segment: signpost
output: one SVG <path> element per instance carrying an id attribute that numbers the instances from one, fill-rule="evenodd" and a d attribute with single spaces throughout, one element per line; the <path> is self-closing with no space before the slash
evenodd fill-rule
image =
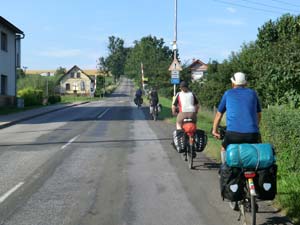
<path id="1" fill-rule="evenodd" d="M 176 84 L 179 84 L 180 82 L 180 71 L 182 71 L 182 68 L 176 57 L 177 56 L 175 56 L 173 61 L 169 68 L 169 71 L 171 71 L 171 84 L 175 85 L 174 86 L 174 97 L 176 94 Z"/>

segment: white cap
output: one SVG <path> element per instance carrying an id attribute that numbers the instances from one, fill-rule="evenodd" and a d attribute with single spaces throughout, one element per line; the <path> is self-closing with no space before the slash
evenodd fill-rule
<path id="1" fill-rule="evenodd" d="M 234 74 L 233 77 L 231 77 L 232 84 L 233 83 L 236 85 L 245 85 L 247 82 L 245 76 L 245 74 L 241 72 L 238 72 Z"/>

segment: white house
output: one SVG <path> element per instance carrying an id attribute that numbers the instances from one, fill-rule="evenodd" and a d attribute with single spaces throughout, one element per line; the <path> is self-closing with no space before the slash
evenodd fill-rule
<path id="1" fill-rule="evenodd" d="M 192 81 L 196 81 L 204 77 L 204 76 L 207 72 L 208 67 L 207 64 L 204 63 L 200 60 L 193 60 L 192 64 L 189 67 L 189 68 L 191 72 L 191 77 Z"/>
<path id="2" fill-rule="evenodd" d="M 47 77 L 45 76 L 50 77 L 48 76 L 53 77 L 55 75 L 54 72 L 43 72 L 39 74 L 41 75 L 39 76 L 42 76 Z"/>
<path id="3" fill-rule="evenodd" d="M 75 65 L 61 77 L 59 81 L 60 85 L 60 94 L 74 94 L 87 95 L 91 94 L 92 90 L 94 89 L 95 81 L 95 77 L 86 73 L 76 65 Z"/>
<path id="4" fill-rule="evenodd" d="M 6 106 L 15 104 L 16 96 L 16 79 L 17 81 L 16 69 L 20 68 L 21 62 L 21 41 L 19 41 L 25 37 L 24 33 L 18 28 L 7 20 L 0 16 L 0 106 Z"/>

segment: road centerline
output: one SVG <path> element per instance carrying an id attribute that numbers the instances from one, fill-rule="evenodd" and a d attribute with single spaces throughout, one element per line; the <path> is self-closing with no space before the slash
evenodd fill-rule
<path id="1" fill-rule="evenodd" d="M 2 203 L 14 192 L 24 184 L 24 182 L 21 182 L 19 183 L 12 188 L 0 197 L 0 204 Z"/>
<path id="2" fill-rule="evenodd" d="M 69 140 L 66 144 L 61 147 L 61 149 L 64 149 L 65 148 L 77 139 L 80 135 L 78 135 Z"/>
<path id="3" fill-rule="evenodd" d="M 99 119 L 107 113 L 110 109 L 111 108 L 108 108 L 102 112 L 98 117 L 97 115 L 97 119 Z"/>

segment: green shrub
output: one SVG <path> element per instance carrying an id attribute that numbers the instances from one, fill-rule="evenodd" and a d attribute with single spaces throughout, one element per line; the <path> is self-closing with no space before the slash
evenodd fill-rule
<path id="1" fill-rule="evenodd" d="M 58 103 L 56 102 L 61 102 L 61 97 L 58 95 L 51 95 L 50 97 L 49 95 L 48 102 L 48 103 L 53 104 Z"/>
<path id="2" fill-rule="evenodd" d="M 278 194 L 276 198 L 282 207 L 284 207 L 287 211 L 288 216 L 295 219 L 299 223 L 300 214 L 299 210 L 300 206 L 300 152 L 299 148 L 300 144 L 300 111 L 296 109 L 292 109 L 286 106 L 277 106 L 275 107 L 271 107 L 263 111 L 263 118 L 261 126 L 262 137 L 264 142 L 270 142 L 275 146 L 276 156 L 278 167 Z"/>
<path id="3" fill-rule="evenodd" d="M 42 105 L 43 95 L 43 91 L 38 89 L 29 88 L 25 88 L 23 89 L 18 91 L 18 97 L 23 98 L 24 100 L 24 104 L 25 106 Z"/>

